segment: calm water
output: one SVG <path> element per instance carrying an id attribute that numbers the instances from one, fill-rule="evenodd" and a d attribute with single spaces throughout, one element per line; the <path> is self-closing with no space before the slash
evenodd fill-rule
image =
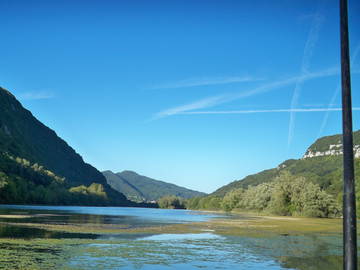
<path id="1" fill-rule="evenodd" d="M 13 215 L 20 214 L 36 215 L 26 220 L 28 222 L 51 223 L 57 224 L 62 223 L 72 224 L 81 223 L 109 224 L 128 225 L 128 227 L 143 227 L 159 225 L 174 224 L 205 221 L 211 218 L 215 218 L 220 215 L 211 214 L 198 211 L 157 209 L 147 208 L 113 207 L 89 207 L 67 206 L 44 206 L 0 205 L 0 214 L 9 214 Z M 23 222 L 23 220 L 19 220 L 19 222 Z"/>
<path id="2" fill-rule="evenodd" d="M 24 247 L 4 245 L 2 249 L 6 248 L 7 253 L 1 253 L 0 264 L 1 270 L 1 259 L 6 260 L 6 256 L 18 256 L 31 252 L 32 256 L 39 256 L 39 269 L 52 269 L 46 260 L 55 260 L 62 255 L 62 262 L 57 269 L 145 269 L 149 270 L 176 269 L 314 269 L 341 269 L 341 235 L 296 235 L 292 236 L 274 235 L 267 237 L 240 237 L 217 235 L 209 231 L 199 234 L 113 234 L 109 235 L 73 233 L 61 233 L 18 226 L 8 226 L 0 225 L 0 238 L 24 239 L 30 242 L 36 239 L 55 239 L 64 239 L 65 243 L 53 244 L 44 246 L 38 245 L 24 251 Z M 120 227 L 131 228 L 203 221 L 210 219 L 225 216 L 194 211 L 133 208 L 103 207 L 72 207 L 50 206 L 17 206 L 1 205 L 0 214 L 13 215 L 27 215 L 31 217 L 18 219 L 12 218 L 1 218 L 0 221 L 20 223 L 75 224 L 113 224 Z M 91 239 L 85 243 L 80 240 Z"/>

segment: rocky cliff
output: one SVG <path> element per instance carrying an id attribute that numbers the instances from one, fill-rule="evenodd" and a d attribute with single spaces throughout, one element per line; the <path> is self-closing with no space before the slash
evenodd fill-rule
<path id="1" fill-rule="evenodd" d="M 338 135 L 323 137 L 319 139 L 313 144 L 309 147 L 302 158 L 303 159 L 322 156 L 334 156 L 341 155 L 343 154 L 342 143 L 342 135 L 338 134 Z M 353 137 L 354 135 L 354 157 L 356 158 L 360 158 L 360 130 L 355 132 L 354 131 Z"/>

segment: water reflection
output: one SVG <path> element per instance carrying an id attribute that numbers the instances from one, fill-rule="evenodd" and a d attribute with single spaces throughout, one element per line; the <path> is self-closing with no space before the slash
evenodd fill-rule
<path id="1" fill-rule="evenodd" d="M 0 225 L 0 238 L 26 239 L 40 238 L 51 239 L 70 239 L 74 238 L 83 239 L 96 239 L 101 236 L 95 234 L 79 233 L 56 232 L 37 228 L 33 228 L 22 226 L 16 226 Z"/>
<path id="2" fill-rule="evenodd" d="M 129 227 L 145 227 L 149 226 L 182 223 L 205 221 L 211 218 L 224 217 L 224 215 L 213 214 L 209 213 L 202 213 L 198 211 L 157 209 L 118 207 L 89 207 L 67 206 L 39 206 L 17 205 L 0 205 L 0 215 L 25 215 L 29 218 L 0 218 L 0 221 L 14 222 L 23 223 L 21 222 L 56 224 L 112 224 L 125 225 Z"/>

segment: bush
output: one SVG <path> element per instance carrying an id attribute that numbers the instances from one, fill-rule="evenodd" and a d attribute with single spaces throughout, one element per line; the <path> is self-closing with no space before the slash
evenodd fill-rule
<path id="1" fill-rule="evenodd" d="M 241 188 L 237 189 L 232 190 L 225 195 L 222 201 L 221 205 L 224 211 L 231 211 L 235 208 L 239 207 L 240 204 L 244 204 L 242 203 L 240 203 L 243 199 L 245 192 L 245 190 Z"/>
<path id="2" fill-rule="evenodd" d="M 165 196 L 161 198 L 158 200 L 158 204 L 160 208 L 173 209 L 185 209 L 185 202 L 183 198 L 172 195 L 173 196 Z"/>
<path id="3" fill-rule="evenodd" d="M 225 195 L 221 203 L 222 209 L 226 211 L 231 211 L 234 209 L 238 209 L 269 212 L 273 214 L 282 215 L 317 217 L 332 217 L 341 215 L 340 209 L 334 197 L 321 189 L 319 185 L 313 183 L 307 180 L 303 177 L 296 177 L 292 175 L 287 171 L 284 171 L 270 183 L 265 183 L 255 186 L 249 186 L 247 190 L 241 188 L 232 190 Z"/>
<path id="4" fill-rule="evenodd" d="M 312 217 L 332 217 L 340 214 L 340 209 L 337 204 L 334 197 L 332 195 L 328 194 L 317 185 L 308 181 L 303 177 L 293 177 L 290 173 L 285 171 L 280 176 L 275 179 L 270 203 L 269 204 L 269 211 L 275 214 L 284 215 L 296 215 Z"/>

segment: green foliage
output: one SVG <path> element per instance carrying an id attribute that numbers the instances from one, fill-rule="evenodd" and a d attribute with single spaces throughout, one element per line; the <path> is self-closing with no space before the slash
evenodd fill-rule
<path id="1" fill-rule="evenodd" d="M 171 195 L 172 196 L 165 196 L 163 197 L 158 200 L 158 204 L 160 208 L 171 209 L 185 209 L 185 201 L 183 198 Z"/>
<path id="2" fill-rule="evenodd" d="M 211 201 L 212 198 L 217 198 L 222 210 L 231 211 L 235 209 L 270 213 L 278 215 L 303 216 L 312 217 L 334 217 L 340 215 L 340 208 L 334 197 L 321 189 L 319 185 L 313 183 L 307 180 L 303 177 L 294 176 L 287 171 L 282 171 L 279 176 L 275 178 L 272 182 L 264 183 L 254 186 L 250 186 L 246 189 L 240 188 L 231 190 L 222 198 L 213 196 L 209 196 L 201 198 L 194 198 L 188 201 L 187 208 L 192 209 L 210 209 L 205 202 Z"/>
<path id="3" fill-rule="evenodd" d="M 209 197 L 206 201 L 205 197 L 202 198 L 204 207 L 204 209 L 215 210 L 217 210 L 221 208 L 221 198 L 220 198 L 216 196 L 209 196 Z"/>
<path id="4" fill-rule="evenodd" d="M 273 183 L 271 199 L 268 208 L 270 212 L 281 215 L 298 215 L 312 217 L 332 217 L 340 215 L 340 210 L 333 196 L 328 194 L 317 185 L 308 181 L 303 177 L 295 177 L 287 172 L 283 172 Z"/>
<path id="5" fill-rule="evenodd" d="M 243 197 L 245 192 L 245 190 L 241 188 L 237 189 L 235 189 L 228 192 L 224 197 L 221 202 L 221 207 L 226 211 L 230 211 L 234 209 L 239 203 Z"/>
<path id="6" fill-rule="evenodd" d="M 0 189 L 4 188 L 7 184 L 8 186 L 9 180 L 6 174 L 2 172 L 0 172 Z"/>
<path id="7" fill-rule="evenodd" d="M 29 161 L 23 158 L 16 158 L 6 153 L 0 153 L 0 203 L 12 203 L 17 204 L 21 203 L 32 204 L 90 205 L 126 205 L 131 206 L 134 204 L 122 204 L 121 198 L 114 200 L 115 195 L 107 196 L 111 190 L 106 190 L 102 184 L 97 183 L 93 183 L 89 186 L 69 187 L 65 178 L 59 176 L 47 169 L 37 163 L 33 164 Z"/>
<path id="8" fill-rule="evenodd" d="M 244 193 L 242 198 L 239 202 L 235 207 L 238 208 L 248 209 L 252 210 L 261 211 L 266 209 L 272 197 L 273 188 L 273 184 L 269 183 L 264 183 L 254 187 L 253 186 L 249 186 L 247 190 Z"/>
<path id="9" fill-rule="evenodd" d="M 34 171 L 38 176 L 39 174 L 42 175 L 47 176 L 55 181 L 60 183 L 64 183 L 65 179 L 64 177 L 60 177 L 56 175 L 51 171 L 46 169 L 42 166 L 36 163 L 32 164 L 27 160 L 23 158 L 18 157 L 14 158 L 14 157 L 6 153 L 4 155 L 9 159 L 16 162 L 17 163 L 22 167 L 27 169 L 29 171 Z"/>
<path id="10" fill-rule="evenodd" d="M 233 208 L 232 204 L 240 199 L 230 199 L 236 193 L 235 190 L 248 190 L 241 196 L 250 198 L 241 200 L 238 206 L 241 209 L 271 212 L 275 214 L 285 215 L 324 216 L 339 216 L 342 203 L 342 189 L 343 185 L 342 156 L 321 156 L 317 157 L 295 160 L 290 160 L 281 164 L 276 168 L 264 171 L 257 174 L 248 176 L 242 180 L 234 182 L 217 190 L 211 195 L 217 195 L 224 198 L 222 204 L 224 210 L 229 211 Z M 357 214 L 360 215 L 360 159 L 354 159 L 355 171 L 357 210 Z M 271 207 L 265 205 L 269 198 L 269 188 L 282 174 L 282 185 L 277 186 L 276 195 L 271 202 Z M 291 180 L 285 181 L 286 178 L 295 178 L 297 181 Z M 291 175 L 285 176 L 287 170 Z M 359 136 L 359 131 L 353 134 Z M 293 201 L 288 201 L 291 196 Z M 301 195 L 301 199 L 296 197 Z"/>
<path id="11" fill-rule="evenodd" d="M 222 208 L 221 206 L 222 198 L 217 196 L 207 196 L 203 197 L 195 197 L 187 200 L 186 203 L 186 207 L 187 209 L 200 210 L 221 210 Z"/>

